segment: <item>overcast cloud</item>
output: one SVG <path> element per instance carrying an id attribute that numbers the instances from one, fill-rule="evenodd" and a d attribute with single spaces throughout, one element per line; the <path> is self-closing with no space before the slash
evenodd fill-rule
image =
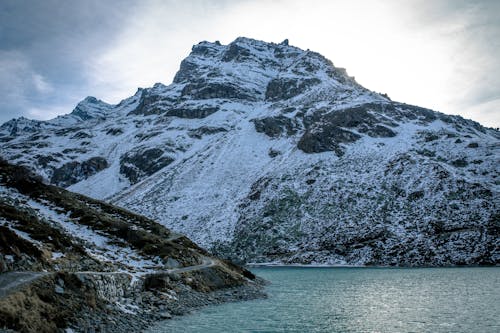
<path id="1" fill-rule="evenodd" d="M 71 111 L 77 102 L 90 94 L 113 104 L 133 94 L 137 88 L 151 86 L 156 82 L 170 83 L 182 59 L 189 53 L 191 45 L 203 40 L 218 40 L 227 44 L 240 35 L 277 43 L 288 37 L 293 45 L 318 51 L 333 61 L 336 66 L 344 67 L 363 85 L 372 90 L 388 93 L 393 99 L 463 116 L 493 127 L 500 125 L 500 1 L 479 1 L 445 0 L 441 1 L 355 0 L 305 1 L 286 0 L 194 1 L 96 1 L 47 0 L 37 1 L 3 0 L 0 4 L 0 123 L 19 116 L 40 119 L 49 119 Z"/>

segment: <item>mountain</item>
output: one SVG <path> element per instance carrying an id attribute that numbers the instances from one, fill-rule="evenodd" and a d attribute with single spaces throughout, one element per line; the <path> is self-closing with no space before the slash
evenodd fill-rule
<path id="1" fill-rule="evenodd" d="M 180 235 L 149 219 L 120 208 L 42 182 L 40 178 L 21 167 L 12 165 L 0 160 L 0 327 L 22 332 L 52 332 L 61 331 L 68 327 L 77 332 L 91 332 L 97 328 L 109 332 L 140 331 L 155 321 L 170 318 L 172 314 L 182 314 L 195 307 L 226 301 L 261 297 L 260 284 L 253 274 L 231 263 L 213 257 L 184 236 Z"/>
<path id="2" fill-rule="evenodd" d="M 369 265 L 466 265 L 499 263 L 499 163 L 500 134 L 473 121 L 390 100 L 387 96 L 366 89 L 320 54 L 290 46 L 287 40 L 279 44 L 239 38 L 228 45 L 204 41 L 194 46 L 170 85 L 156 84 L 113 106 L 91 97 L 81 102 L 73 112 L 50 121 L 35 121 L 22 118 L 10 121 L 0 127 L 1 155 L 13 163 L 26 165 L 52 183 L 86 195 L 113 203 L 155 219 L 213 252 L 241 262 L 264 262 Z"/>

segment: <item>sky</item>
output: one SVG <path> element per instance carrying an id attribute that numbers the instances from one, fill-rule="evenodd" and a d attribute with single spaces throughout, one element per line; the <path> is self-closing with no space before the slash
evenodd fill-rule
<path id="1" fill-rule="evenodd" d="M 394 100 L 429 108 L 449 114 L 457 114 L 490 127 L 500 127 L 500 0 L 404 0 L 191 0 L 123 0 L 117 1 L 81 0 L 1 0 L 0 5 L 0 123 L 19 116 L 43 120 L 71 112 L 78 102 L 88 96 L 94 96 L 112 104 L 133 95 L 138 87 L 149 87 L 158 82 L 170 84 L 182 60 L 188 55 L 192 45 L 204 40 L 228 43 L 241 36 L 278 43 L 288 38 L 291 45 L 321 53 L 338 67 L 342 67 L 361 84 L 371 90 L 387 94 Z"/>

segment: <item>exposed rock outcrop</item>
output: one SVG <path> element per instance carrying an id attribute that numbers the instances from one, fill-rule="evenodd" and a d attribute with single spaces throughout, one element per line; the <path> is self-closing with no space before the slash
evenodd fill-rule
<path id="1" fill-rule="evenodd" d="M 164 156 L 164 151 L 159 148 L 142 148 L 144 149 L 135 150 L 128 153 L 121 157 L 120 162 L 120 172 L 128 178 L 131 183 L 135 183 L 161 169 L 175 160 L 168 156 Z"/>
<path id="2" fill-rule="evenodd" d="M 108 163 L 106 159 L 102 157 L 93 157 L 89 159 L 82 162 L 75 161 L 67 163 L 58 168 L 54 169 L 51 180 L 51 183 L 57 184 L 59 186 L 65 187 L 71 185 L 89 177 L 108 167 Z"/>

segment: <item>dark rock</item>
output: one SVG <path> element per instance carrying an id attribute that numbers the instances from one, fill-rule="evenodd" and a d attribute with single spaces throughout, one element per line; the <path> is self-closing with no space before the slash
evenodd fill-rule
<path id="1" fill-rule="evenodd" d="M 478 148 L 479 146 L 477 142 L 472 142 L 468 144 L 467 147 L 468 148 Z"/>
<path id="2" fill-rule="evenodd" d="M 143 89 L 141 93 L 139 105 L 129 114 L 140 114 L 144 115 L 161 114 L 168 116 L 172 116 L 189 119 L 202 118 L 206 117 L 215 112 L 218 111 L 218 107 L 201 107 L 197 106 L 180 108 L 175 106 L 176 100 L 169 97 L 158 95 L 153 88 L 151 89 Z M 190 92 L 197 93 L 200 100 L 213 93 L 212 88 L 218 90 L 214 87 L 208 87 L 199 81 L 197 84 L 189 84 L 184 87 L 183 94 L 186 94 Z M 220 91 L 224 90 L 223 87 L 219 87 L 219 93 L 224 96 L 224 93 Z M 233 89 L 232 91 L 233 95 L 237 89 Z M 232 92 L 225 92 L 230 96 Z"/>
<path id="3" fill-rule="evenodd" d="M 188 81 L 193 77 L 195 77 L 197 69 L 198 69 L 197 65 L 191 62 L 187 59 L 184 59 L 181 63 L 179 71 L 176 74 L 173 80 L 173 83 L 180 83 Z"/>
<path id="4" fill-rule="evenodd" d="M 169 110 L 165 112 L 165 116 L 173 116 L 181 118 L 192 119 L 199 119 L 204 118 L 218 111 L 220 109 L 217 107 L 207 107 L 203 108 L 185 108 L 169 109 Z"/>
<path id="5" fill-rule="evenodd" d="M 4 257 L 1 253 L 0 255 L 0 273 L 4 273 L 4 272 L 8 271 L 8 266 L 5 260 L 4 261 Z"/>
<path id="6" fill-rule="evenodd" d="M 48 166 L 50 162 L 55 162 L 59 161 L 55 158 L 51 156 L 36 155 L 37 162 L 40 166 L 44 167 L 44 168 Z"/>
<path id="7" fill-rule="evenodd" d="M 63 136 L 73 132 L 75 132 L 79 131 L 83 128 L 77 127 L 67 127 L 69 128 L 64 128 L 54 131 L 54 134 L 57 136 Z"/>
<path id="8" fill-rule="evenodd" d="M 51 136 L 47 135 L 36 134 L 31 136 L 26 140 L 30 141 L 34 141 L 43 140 L 50 138 L 50 137 Z"/>
<path id="9" fill-rule="evenodd" d="M 281 152 L 277 150 L 270 148 L 268 152 L 269 157 L 274 158 L 279 155 L 281 154 Z"/>
<path id="10" fill-rule="evenodd" d="M 298 126 L 297 122 L 293 119 L 279 115 L 281 116 L 263 118 L 259 119 L 255 119 L 251 120 L 254 124 L 256 131 L 260 133 L 263 133 L 270 137 L 278 137 L 284 134 L 289 136 L 294 135 L 297 131 Z"/>
<path id="11" fill-rule="evenodd" d="M 191 137 L 193 138 L 200 139 L 205 135 L 211 135 L 219 133 L 227 132 L 228 130 L 227 129 L 222 127 L 217 127 L 203 126 L 198 128 L 189 130 L 187 134 Z"/>
<path id="12" fill-rule="evenodd" d="M 366 134 L 367 134 L 372 137 L 392 137 L 396 136 L 396 133 L 387 127 L 380 125 L 375 125 L 374 127 L 367 130 L 366 129 Z"/>
<path id="13" fill-rule="evenodd" d="M 163 132 L 159 131 L 152 131 L 150 132 L 144 133 L 140 133 L 134 136 L 141 141 L 141 142 L 147 140 L 156 136 L 157 136 Z"/>
<path id="14" fill-rule="evenodd" d="M 320 83 L 321 82 L 318 78 L 300 79 L 282 78 L 278 78 L 270 81 L 266 89 L 265 98 L 270 101 L 275 101 L 288 99 L 298 95 L 302 93 L 312 86 Z"/>
<path id="15" fill-rule="evenodd" d="M 318 128 L 307 130 L 300 139 L 297 146 L 300 149 L 306 153 L 318 153 L 330 151 L 336 152 L 337 156 L 341 156 L 344 154 L 343 150 L 339 144 L 342 143 L 347 143 L 354 142 L 362 136 L 336 126 L 332 126 L 329 124 Z"/>
<path id="16" fill-rule="evenodd" d="M 65 164 L 59 168 L 53 170 L 54 171 L 50 182 L 59 186 L 66 187 L 78 182 L 91 176 L 99 172 L 108 167 L 108 163 L 106 159 L 102 157 L 93 157 L 88 160 L 81 162 L 70 162 Z"/>
<path id="17" fill-rule="evenodd" d="M 467 166 L 468 164 L 468 162 L 463 158 L 459 159 L 458 159 L 451 162 L 451 165 L 455 166 L 453 167 L 458 167 L 462 168 Z"/>
<path id="18" fill-rule="evenodd" d="M 241 87 L 229 82 L 224 83 L 214 82 L 207 82 L 202 80 L 196 82 L 187 84 L 183 89 L 181 93 L 182 97 L 188 96 L 193 99 L 212 99 L 216 98 L 233 99 L 251 100 L 252 101 L 256 100 L 255 93 L 247 91 Z"/>
<path id="19" fill-rule="evenodd" d="M 417 119 L 424 123 L 429 123 L 437 119 L 438 117 L 438 113 L 429 109 L 424 108 L 416 106 L 400 103 L 395 103 L 395 105 L 399 105 L 403 111 L 403 115 L 408 119 Z"/>
<path id="20" fill-rule="evenodd" d="M 200 42 L 202 43 L 196 44 L 198 45 L 193 45 L 191 53 L 193 55 L 198 55 L 206 57 L 208 57 L 215 54 L 218 51 L 207 43 Z"/>
<path id="21" fill-rule="evenodd" d="M 359 128 L 364 126 L 374 126 L 379 123 L 378 119 L 372 114 L 368 112 L 377 108 L 370 104 L 360 106 L 337 111 L 330 112 L 322 117 L 327 122 L 332 125 L 343 127 L 352 128 Z"/>
<path id="22" fill-rule="evenodd" d="M 170 98 L 160 95 L 156 93 L 155 87 L 148 89 L 142 89 L 140 94 L 138 106 L 132 111 L 128 114 L 140 114 L 145 115 L 158 114 L 162 113 L 171 106 L 172 102 Z"/>
<path id="23" fill-rule="evenodd" d="M 73 139 L 82 139 L 91 138 L 94 136 L 90 134 L 85 132 L 79 132 L 77 133 L 70 138 Z"/>
<path id="24" fill-rule="evenodd" d="M 320 113 L 305 117 L 303 121 L 306 128 L 309 128 L 313 126 L 320 127 L 328 126 L 357 129 L 360 133 L 364 133 L 372 137 L 392 137 L 396 136 L 396 133 L 386 126 L 396 126 L 396 124 L 382 117 L 378 118 L 372 113 L 381 113 L 392 112 L 391 108 L 385 105 L 369 103 L 363 105 L 342 110 L 338 110 L 327 113 Z M 344 142 L 352 142 L 350 139 Z"/>
<path id="25" fill-rule="evenodd" d="M 253 201 L 258 200 L 259 200 L 261 195 L 262 191 L 266 189 L 266 188 L 269 184 L 271 180 L 272 179 L 264 177 L 259 179 L 255 182 L 252 184 L 248 198 Z"/>
<path id="26" fill-rule="evenodd" d="M 51 144 L 47 142 L 42 142 L 38 143 L 34 146 L 37 148 L 45 148 L 50 146 Z"/>
<path id="27" fill-rule="evenodd" d="M 431 157 L 435 157 L 436 155 L 435 151 L 431 151 L 427 149 L 423 149 L 421 150 L 417 150 L 416 152 L 421 155 L 424 156 Z"/>
<path id="28" fill-rule="evenodd" d="M 228 49 L 225 53 L 222 59 L 222 61 L 226 62 L 233 61 L 241 62 L 249 58 L 251 54 L 248 49 L 241 46 L 236 43 L 231 43 Z"/>
<path id="29" fill-rule="evenodd" d="M 62 151 L 62 153 L 66 155 L 69 154 L 73 153 L 80 154 L 84 154 L 88 152 L 88 150 L 83 148 L 67 148 Z"/>
<path id="30" fill-rule="evenodd" d="M 160 170 L 174 161 L 173 157 L 163 156 L 164 152 L 161 148 L 151 148 L 149 149 L 142 149 L 131 151 L 123 155 L 120 159 L 120 173 L 124 175 L 129 179 L 131 183 L 136 183 L 142 179 Z"/>
<path id="31" fill-rule="evenodd" d="M 415 200 L 422 199 L 424 196 L 424 191 L 422 190 L 417 191 L 413 192 L 408 195 L 408 200 L 413 201 L 417 201 Z"/>
<path id="32" fill-rule="evenodd" d="M 123 130 L 120 128 L 111 128 L 106 131 L 107 136 L 108 135 L 111 135 L 116 136 L 122 134 L 123 134 Z"/>
<path id="33" fill-rule="evenodd" d="M 426 133 L 424 136 L 424 138 L 425 142 L 429 142 L 434 141 L 439 139 L 439 136 L 433 133 Z"/>

